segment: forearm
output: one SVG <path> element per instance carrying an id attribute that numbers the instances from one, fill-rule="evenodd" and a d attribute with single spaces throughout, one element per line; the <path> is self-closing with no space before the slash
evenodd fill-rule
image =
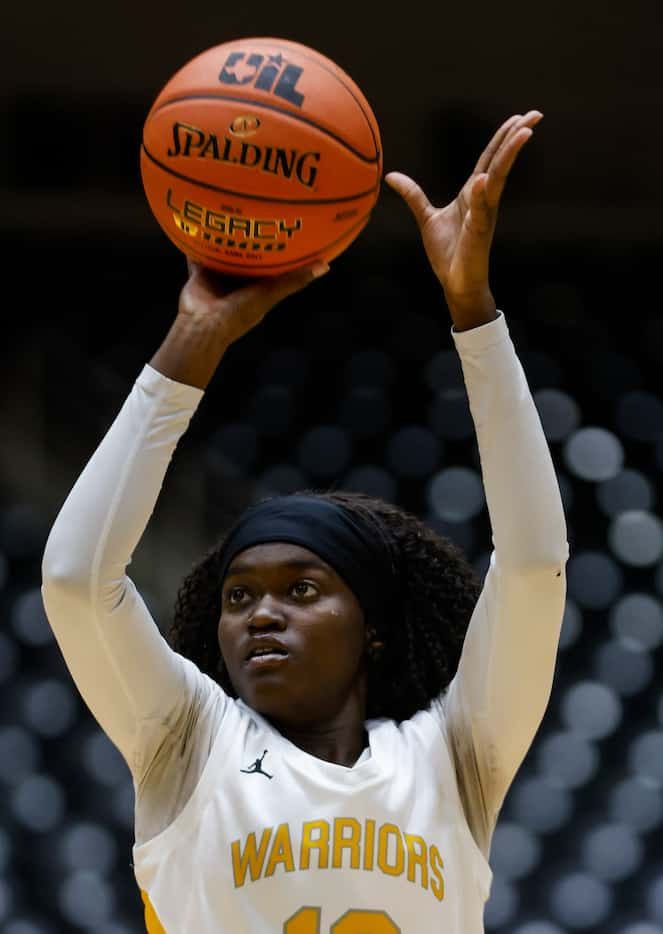
<path id="1" fill-rule="evenodd" d="M 209 383 L 229 345 L 227 338 L 211 321 L 209 317 L 179 313 L 162 344 L 149 362 L 152 367 L 163 375 L 177 382 L 204 390 Z"/>
<path id="2" fill-rule="evenodd" d="M 482 473 L 497 559 L 503 565 L 526 567 L 549 563 L 554 565 L 564 561 L 567 553 L 565 519 L 555 471 L 540 420 L 523 371 L 512 344 L 505 321 L 501 320 L 454 337 L 460 356 L 481 459 Z"/>

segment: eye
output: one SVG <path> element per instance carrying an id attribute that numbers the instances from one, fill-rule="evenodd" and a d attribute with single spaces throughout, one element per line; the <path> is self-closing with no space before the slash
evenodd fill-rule
<path id="1" fill-rule="evenodd" d="M 230 605 L 239 605 L 243 600 L 246 595 L 246 589 L 240 586 L 232 586 L 226 593 L 226 602 Z"/>
<path id="2" fill-rule="evenodd" d="M 305 580 L 299 580 L 294 583 L 291 589 L 292 594 L 299 598 L 309 598 L 314 596 L 318 593 L 318 589 L 312 582 Z"/>

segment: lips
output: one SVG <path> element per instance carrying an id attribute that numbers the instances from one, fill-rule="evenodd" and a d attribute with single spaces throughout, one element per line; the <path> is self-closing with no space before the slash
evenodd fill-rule
<path id="1" fill-rule="evenodd" d="M 282 667 L 288 663 L 289 656 L 286 654 L 279 654 L 272 652 L 264 654 L 254 654 L 246 661 L 245 665 L 249 670 L 258 671 L 268 670 Z"/>
<path id="2" fill-rule="evenodd" d="M 261 637 L 250 641 L 244 660 L 248 662 L 254 659 L 264 659 L 285 658 L 289 654 L 285 645 L 278 640 L 268 637 Z"/>

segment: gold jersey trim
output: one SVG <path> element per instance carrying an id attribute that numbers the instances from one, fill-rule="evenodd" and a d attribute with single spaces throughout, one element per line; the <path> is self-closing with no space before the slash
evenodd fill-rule
<path id="1" fill-rule="evenodd" d="M 161 923 L 147 893 L 141 889 L 140 892 L 145 908 L 144 917 L 147 934 L 168 934 Z"/>

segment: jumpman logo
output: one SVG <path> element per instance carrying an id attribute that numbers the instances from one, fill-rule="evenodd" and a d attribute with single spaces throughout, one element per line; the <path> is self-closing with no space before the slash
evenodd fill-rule
<path id="1" fill-rule="evenodd" d="M 248 769 L 240 769 L 240 771 L 246 774 L 258 773 L 263 775 L 270 779 L 274 777 L 263 770 L 262 763 L 268 751 L 266 749 L 262 755 L 253 762 Z"/>

